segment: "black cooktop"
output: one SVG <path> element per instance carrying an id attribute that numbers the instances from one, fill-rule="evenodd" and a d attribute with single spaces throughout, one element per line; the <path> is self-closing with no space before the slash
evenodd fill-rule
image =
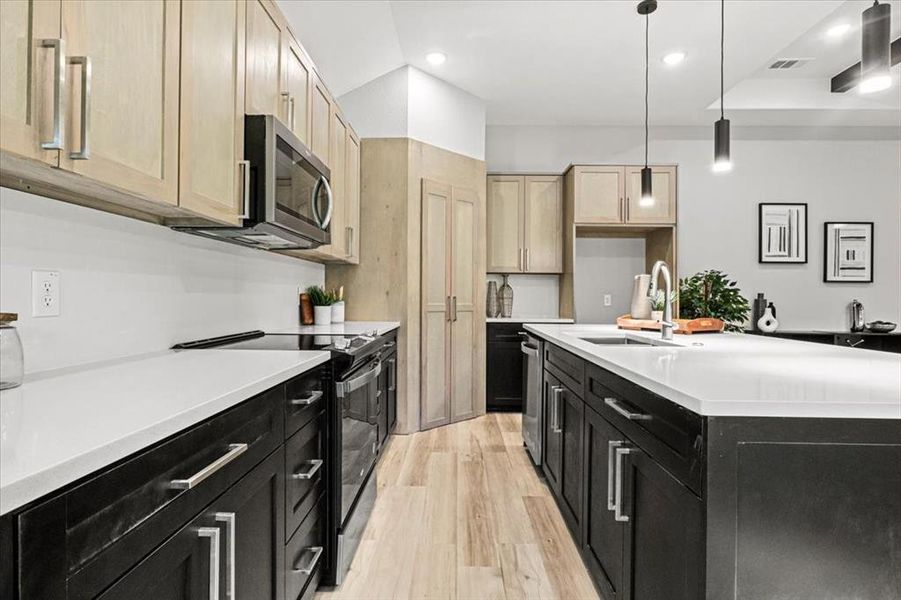
<path id="1" fill-rule="evenodd" d="M 237 334 L 182 343 L 175 345 L 172 349 L 203 349 L 214 348 L 218 349 L 263 350 L 328 350 L 334 352 L 353 355 L 362 352 L 376 341 L 375 337 L 360 335 L 355 336 L 335 335 L 288 334 L 267 334 L 261 331 L 251 331 Z"/>

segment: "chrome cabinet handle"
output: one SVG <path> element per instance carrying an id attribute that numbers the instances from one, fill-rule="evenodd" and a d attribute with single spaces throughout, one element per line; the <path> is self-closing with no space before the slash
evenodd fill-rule
<path id="1" fill-rule="evenodd" d="M 620 405 L 618 399 L 610 397 L 605 397 L 604 400 L 605 404 L 611 407 L 616 412 L 622 416 L 630 420 L 651 420 L 653 416 L 642 413 L 631 412 Z"/>
<path id="2" fill-rule="evenodd" d="M 623 513 L 622 506 L 623 484 L 623 457 L 631 453 L 631 448 L 620 447 L 615 450 L 616 475 L 615 483 L 614 519 L 618 522 L 629 522 L 629 516 Z"/>
<path id="3" fill-rule="evenodd" d="M 81 142 L 80 151 L 69 151 L 69 158 L 73 160 L 86 160 L 90 158 L 89 130 L 90 130 L 90 113 L 92 77 L 92 62 L 90 58 L 86 56 L 71 57 L 68 61 L 70 65 L 81 65 L 82 70 L 81 79 L 81 108 L 80 112 L 81 128 Z"/>
<path id="4" fill-rule="evenodd" d="M 52 48 L 54 52 L 53 69 L 53 97 L 52 138 L 48 141 L 41 141 L 41 148 L 46 150 L 59 149 L 63 148 L 65 136 L 63 118 L 65 96 L 64 92 L 66 77 L 66 68 L 65 39 L 42 39 L 39 47 L 46 48 Z"/>
<path id="5" fill-rule="evenodd" d="M 323 465 L 323 459 L 314 459 L 305 462 L 311 466 L 306 471 L 293 473 L 290 479 L 301 480 L 310 480 Z"/>
<path id="6" fill-rule="evenodd" d="M 530 345 L 525 342 L 521 342 L 520 346 L 522 353 L 528 356 L 533 356 L 537 358 L 538 354 L 537 348 Z"/>
<path id="7" fill-rule="evenodd" d="M 288 92 L 281 92 L 280 95 L 283 100 L 285 104 L 285 120 L 290 126 L 291 124 L 290 120 L 291 116 L 290 109 L 290 104 L 291 94 Z M 292 129 L 294 127 L 289 127 Z"/>
<path id="8" fill-rule="evenodd" d="M 323 547 L 319 546 L 304 548 L 304 552 L 311 552 L 312 554 L 310 559 L 307 565 L 303 567 L 298 567 L 296 562 L 292 568 L 292 572 L 308 575 L 312 573 L 316 566 L 323 552 Z"/>
<path id="9" fill-rule="evenodd" d="M 349 226 L 345 226 L 346 239 L 345 244 L 346 246 L 345 251 L 346 257 L 352 257 L 352 245 L 353 227 Z"/>
<path id="10" fill-rule="evenodd" d="M 290 401 L 291 405 L 300 406 L 307 406 L 312 404 L 321 399 L 324 395 L 323 391 L 316 390 L 309 393 L 311 394 L 305 398 L 297 398 Z"/>
<path id="11" fill-rule="evenodd" d="M 519 269 L 520 271 L 524 271 L 524 252 L 523 248 L 519 248 Z"/>
<path id="12" fill-rule="evenodd" d="M 242 170 L 242 190 L 243 205 L 242 213 L 238 217 L 242 219 L 249 219 L 250 191 L 250 161 L 246 160 L 237 161 L 239 166 Z"/>
<path id="13" fill-rule="evenodd" d="M 527 272 L 530 271 L 530 250 L 529 248 L 525 248 L 525 269 L 523 269 Z"/>
<path id="14" fill-rule="evenodd" d="M 289 98 L 289 110 L 290 118 L 289 116 L 291 130 L 294 131 L 295 129 L 295 99 L 292 94 Z"/>
<path id="15" fill-rule="evenodd" d="M 452 319 L 455 323 L 457 320 L 457 298 L 456 296 L 452 296 L 452 309 L 453 319 Z"/>
<path id="16" fill-rule="evenodd" d="M 446 317 L 446 321 L 450 322 L 452 320 L 451 316 L 450 301 L 450 296 L 446 297 L 445 305 Z"/>
<path id="17" fill-rule="evenodd" d="M 174 489 L 191 489 L 197 486 L 201 482 L 224 467 L 246 451 L 249 448 L 247 443 L 229 444 L 229 451 L 187 479 L 175 479 L 170 482 L 170 487 Z"/>
<path id="18" fill-rule="evenodd" d="M 614 511 L 616 505 L 614 499 L 614 473 L 616 469 L 615 462 L 615 450 L 623 445 L 623 441 L 608 441 L 608 462 L 607 485 L 607 509 L 610 511 Z"/>
<path id="19" fill-rule="evenodd" d="M 396 391 L 397 381 L 396 382 L 397 372 L 397 367 L 396 358 L 392 358 L 387 361 L 389 364 L 389 385 L 388 387 L 389 391 Z"/>
<path id="20" fill-rule="evenodd" d="M 235 570 L 236 566 L 235 562 L 236 534 L 236 514 L 233 512 L 217 512 L 215 515 L 215 522 L 224 522 L 226 526 L 228 541 L 228 553 L 226 558 L 227 580 L 226 597 L 231 600 L 235 600 Z"/>
<path id="21" fill-rule="evenodd" d="M 202 527 L 197 529 L 198 537 L 205 538 L 209 538 L 210 542 L 209 559 L 209 600 L 219 600 L 219 555 L 220 529 L 217 527 Z"/>
<path id="22" fill-rule="evenodd" d="M 552 425 L 552 433 L 563 433 L 559 423 L 559 401 L 563 391 L 563 386 L 552 386 L 553 402 L 552 408 L 553 412 Z"/>

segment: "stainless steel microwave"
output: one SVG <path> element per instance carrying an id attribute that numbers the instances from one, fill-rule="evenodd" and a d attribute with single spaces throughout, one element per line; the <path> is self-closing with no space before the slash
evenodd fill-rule
<path id="1" fill-rule="evenodd" d="M 245 120 L 244 153 L 245 157 L 243 226 L 239 227 L 175 227 L 182 231 L 252 247 L 269 250 L 308 249 L 330 243 L 330 224 L 334 198 L 329 184 L 330 170 L 285 125 L 272 115 L 246 115 Z"/>

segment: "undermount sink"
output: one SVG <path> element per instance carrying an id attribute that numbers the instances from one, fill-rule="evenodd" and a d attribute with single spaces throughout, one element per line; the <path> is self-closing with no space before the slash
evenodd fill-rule
<path id="1" fill-rule="evenodd" d="M 616 336 L 617 337 L 603 337 L 581 338 L 583 341 L 598 345 L 625 345 L 643 347 L 651 347 L 655 345 L 652 342 L 648 341 Z"/>

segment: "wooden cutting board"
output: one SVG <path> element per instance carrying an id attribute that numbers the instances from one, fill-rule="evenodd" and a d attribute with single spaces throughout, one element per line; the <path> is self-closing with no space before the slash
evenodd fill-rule
<path id="1" fill-rule="evenodd" d="M 724 331 L 724 322 L 718 318 L 706 317 L 708 318 L 684 319 L 673 319 L 678 326 L 674 331 L 675 333 L 689 335 L 695 333 L 718 333 Z M 660 330 L 661 326 L 659 322 L 648 319 L 632 319 L 630 315 L 624 315 L 617 318 L 617 325 L 620 329 L 631 330 Z"/>

